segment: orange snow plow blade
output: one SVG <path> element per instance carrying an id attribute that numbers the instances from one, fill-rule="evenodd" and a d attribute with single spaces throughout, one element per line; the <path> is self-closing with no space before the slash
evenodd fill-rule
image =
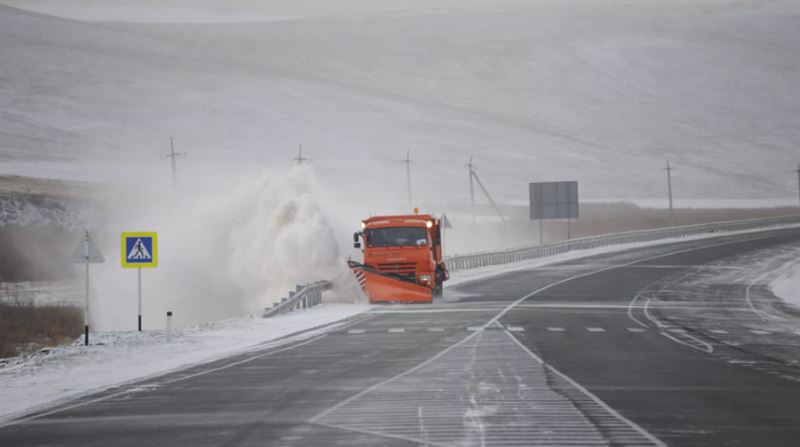
<path id="1" fill-rule="evenodd" d="M 395 303 L 432 303 L 432 291 L 430 288 L 381 273 L 367 266 L 359 265 L 350 265 L 364 292 L 369 298 L 370 303 L 375 304 L 380 303 L 384 304 Z"/>

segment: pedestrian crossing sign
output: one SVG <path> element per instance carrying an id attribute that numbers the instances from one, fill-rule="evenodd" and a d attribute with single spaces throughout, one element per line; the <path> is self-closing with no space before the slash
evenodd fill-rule
<path id="1" fill-rule="evenodd" d="M 123 232 L 121 236 L 121 255 L 122 267 L 129 268 L 157 267 L 158 261 L 158 252 L 157 233 L 153 232 Z"/>

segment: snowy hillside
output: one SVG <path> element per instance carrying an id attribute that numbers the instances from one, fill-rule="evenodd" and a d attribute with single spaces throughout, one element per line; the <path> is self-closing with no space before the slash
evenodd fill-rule
<path id="1" fill-rule="evenodd" d="M 110 177 L 135 181 L 129 166 L 134 162 L 160 162 L 170 135 L 196 161 L 284 170 L 302 142 L 322 182 L 347 197 L 368 195 L 377 202 L 406 207 L 403 158 L 405 149 L 412 150 L 415 200 L 436 207 L 469 200 L 465 165 L 474 153 L 478 172 L 498 201 L 525 200 L 528 180 L 578 179 L 583 197 L 651 198 L 664 196 L 662 165 L 668 156 L 676 166 L 675 195 L 686 198 L 791 198 L 795 187 L 791 167 L 798 157 L 800 102 L 800 5 L 794 2 L 686 3 L 637 2 L 617 4 L 540 2 L 528 4 L 471 4 L 467 7 L 401 9 L 320 15 L 257 23 L 199 24 L 138 24 L 78 22 L 0 6 L 2 137 L 0 144 L 0 173 Z M 98 169 L 70 170 L 73 160 L 90 160 Z"/>

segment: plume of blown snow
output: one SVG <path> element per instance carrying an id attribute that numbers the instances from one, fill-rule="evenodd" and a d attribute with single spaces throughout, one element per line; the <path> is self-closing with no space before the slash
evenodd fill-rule
<path id="1" fill-rule="evenodd" d="M 218 168 L 213 175 L 202 175 L 183 181 L 184 189 L 178 194 L 155 194 L 151 191 L 140 192 L 116 207 L 113 219 L 105 227 L 103 245 L 108 253 L 118 252 L 119 234 L 124 231 L 157 231 L 159 239 L 159 267 L 142 270 L 144 327 L 163 327 L 165 311 L 173 311 L 177 324 L 184 325 L 243 316 L 260 312 L 287 295 L 295 286 L 321 280 L 334 281 L 334 288 L 325 297 L 329 301 L 360 302 L 364 299 L 342 255 L 328 219 L 318 202 L 313 169 L 304 165 L 281 174 L 265 173 L 237 173 L 236 177 L 220 175 Z M 95 327 L 107 330 L 129 329 L 136 322 L 137 306 L 136 273 L 131 269 L 121 269 L 115 261 L 96 266 L 93 323 Z"/>

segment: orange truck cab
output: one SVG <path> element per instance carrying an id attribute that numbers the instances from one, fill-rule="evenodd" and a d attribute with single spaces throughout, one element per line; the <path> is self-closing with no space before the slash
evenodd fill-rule
<path id="1" fill-rule="evenodd" d="M 427 214 L 412 214 L 414 215 L 374 216 L 361 222 L 362 231 L 354 233 L 354 246 L 362 249 L 364 256 L 363 264 L 351 262 L 352 267 L 371 303 L 408 302 L 432 302 L 433 296 L 442 296 L 443 282 L 448 279 L 448 273 L 443 260 L 441 228 L 439 219 Z"/>

